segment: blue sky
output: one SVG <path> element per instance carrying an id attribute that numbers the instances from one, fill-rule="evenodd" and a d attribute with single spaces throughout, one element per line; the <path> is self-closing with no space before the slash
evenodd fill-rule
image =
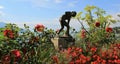
<path id="1" fill-rule="evenodd" d="M 51 27 L 52 29 L 55 25 L 57 29 L 59 27 L 58 24 L 59 26 L 59 21 L 58 21 L 62 14 L 64 14 L 65 11 L 75 11 L 80 12 L 78 11 L 83 11 L 84 7 L 87 5 L 94 5 L 103 9 L 109 14 L 113 15 L 113 16 L 119 13 L 120 13 L 120 0 L 0 0 L 0 21 L 8 23 L 7 22 L 15 23 L 19 25 L 20 26 L 22 26 L 22 24 L 27 23 L 27 24 L 32 26 L 39 23 L 43 23 L 44 24 L 48 26 L 46 27 Z M 77 22 L 73 22 L 73 26 L 76 25 L 74 26 L 78 26 L 80 27 L 78 23 Z"/>

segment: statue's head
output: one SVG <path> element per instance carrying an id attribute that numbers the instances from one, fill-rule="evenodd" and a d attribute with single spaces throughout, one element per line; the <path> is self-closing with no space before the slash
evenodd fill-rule
<path id="1" fill-rule="evenodd" d="M 77 13 L 76 11 L 72 11 L 71 14 L 72 17 L 75 17 Z"/>

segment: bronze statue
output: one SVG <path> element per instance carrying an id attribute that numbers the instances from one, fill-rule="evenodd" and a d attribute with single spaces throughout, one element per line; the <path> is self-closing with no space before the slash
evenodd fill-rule
<path id="1" fill-rule="evenodd" d="M 70 36 L 72 35 L 69 34 L 69 30 L 70 28 L 69 23 L 71 18 L 76 16 L 77 13 L 75 11 L 69 12 L 71 11 L 67 11 L 67 13 L 66 11 L 64 15 L 62 15 L 62 16 L 60 20 L 59 20 L 61 25 L 61 29 L 59 30 L 58 35 L 64 28 L 65 25 L 67 28 L 67 32 L 66 30 L 65 35 L 69 37 Z"/>

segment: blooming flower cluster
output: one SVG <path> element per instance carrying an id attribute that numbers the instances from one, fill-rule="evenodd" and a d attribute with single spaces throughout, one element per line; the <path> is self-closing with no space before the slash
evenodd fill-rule
<path id="1" fill-rule="evenodd" d="M 14 38 L 14 34 L 12 30 L 9 29 L 5 29 L 4 32 L 4 36 L 8 37 L 9 38 Z"/>
<path id="2" fill-rule="evenodd" d="M 11 60 L 13 59 L 14 62 L 13 63 L 15 64 L 20 61 L 21 57 L 21 54 L 19 50 L 13 50 L 9 53 L 11 54 L 9 54 L 2 56 L 2 63 L 6 64 L 10 64 Z"/>
<path id="3" fill-rule="evenodd" d="M 86 36 L 86 32 L 83 28 L 81 31 L 81 35 L 80 33 L 81 38 L 85 38 Z"/>
<path id="4" fill-rule="evenodd" d="M 87 50 L 82 49 L 84 48 L 76 47 L 69 47 L 66 51 L 65 49 L 62 53 L 64 52 L 66 59 L 69 61 L 68 64 L 120 64 L 120 50 L 119 52 L 120 48 L 120 44 L 112 44 L 111 47 L 107 48 L 109 49 L 104 49 L 104 47 L 99 49 L 97 47 L 93 46 L 92 46 L 88 48 L 86 48 Z M 58 57 L 55 56 L 55 58 L 57 58 L 57 62 L 61 62 L 60 61 Z M 64 64 L 66 62 L 63 61 L 62 63 Z M 56 59 L 55 59 L 52 60 L 56 61 Z"/>

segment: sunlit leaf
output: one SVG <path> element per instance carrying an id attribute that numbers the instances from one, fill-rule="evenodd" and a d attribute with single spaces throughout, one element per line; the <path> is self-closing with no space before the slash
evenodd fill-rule
<path id="1" fill-rule="evenodd" d="M 77 19 L 81 18 L 81 16 L 82 12 L 80 12 L 76 15 L 75 19 L 76 17 Z"/>

